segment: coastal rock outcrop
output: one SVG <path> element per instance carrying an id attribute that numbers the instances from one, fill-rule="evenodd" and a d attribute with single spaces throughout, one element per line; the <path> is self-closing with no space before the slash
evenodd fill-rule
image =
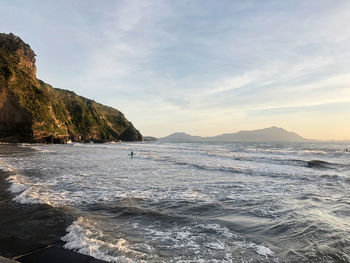
<path id="1" fill-rule="evenodd" d="M 64 143 L 68 141 L 91 141 L 100 142 L 121 140 L 126 141 L 139 141 L 143 140 L 141 133 L 125 118 L 124 114 L 115 109 L 77 95 L 71 91 L 54 88 L 48 84 L 36 78 L 35 54 L 28 44 L 24 43 L 20 38 L 12 34 L 0 33 L 0 141 L 15 142 Z"/>

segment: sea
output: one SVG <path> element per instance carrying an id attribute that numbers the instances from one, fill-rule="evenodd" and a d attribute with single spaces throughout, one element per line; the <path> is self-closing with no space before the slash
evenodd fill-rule
<path id="1" fill-rule="evenodd" d="M 350 262 L 350 143 L 325 142 L 277 143 L 124 143 L 87 144 L 75 143 L 63 145 L 23 144 L 0 144 L 0 169 L 7 174 L 0 183 L 11 198 L 7 205 L 32 208 L 31 216 L 45 221 L 47 209 L 33 209 L 41 204 L 61 212 L 56 215 L 72 219 L 62 230 L 62 235 L 57 237 L 65 248 L 110 262 L 319 262 Z M 5 230 L 7 226 L 4 222 L 0 227 Z M 129 155 L 132 150 L 135 156 Z"/>

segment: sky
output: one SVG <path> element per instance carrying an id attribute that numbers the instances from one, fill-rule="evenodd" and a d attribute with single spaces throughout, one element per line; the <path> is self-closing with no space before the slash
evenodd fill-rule
<path id="1" fill-rule="evenodd" d="M 78 94 L 122 111 L 125 115 L 143 135 L 162 137 L 174 132 L 186 132 L 193 135 L 210 136 L 233 132 L 277 126 L 296 132 L 307 138 L 322 139 L 350 139 L 350 0 L 188 0 L 80 0 L 72 1 L 44 0 L 40 1 L 12 0 L 0 0 L 0 32 L 18 34 L 37 54 L 37 77 L 57 88 L 72 90 Z"/>

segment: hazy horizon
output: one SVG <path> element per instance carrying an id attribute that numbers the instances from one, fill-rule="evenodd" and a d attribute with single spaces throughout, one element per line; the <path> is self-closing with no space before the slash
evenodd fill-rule
<path id="1" fill-rule="evenodd" d="M 16 34 L 29 44 L 37 55 L 37 77 L 57 88 L 72 90 L 78 94 L 118 109 L 146 136 L 164 137 L 174 132 L 183 132 L 200 136 L 215 136 L 220 134 L 278 126 L 310 139 L 335 140 L 350 140 L 350 71 L 350 28 L 346 26 L 350 15 L 350 2 L 345 0 L 335 2 L 330 0 L 292 1 L 183 1 L 133 1 L 19 1 L 10 1 L 0 1 L 2 16 L 0 23 L 1 32 Z"/>
<path id="2" fill-rule="evenodd" d="M 155 138 L 161 138 L 169 136 L 175 134 L 179 134 L 184 133 L 193 136 L 198 136 L 203 138 L 207 138 L 214 137 L 222 135 L 234 134 L 240 132 L 242 132 L 262 130 L 273 128 L 281 128 L 283 129 L 283 127 L 272 126 L 270 127 L 265 127 L 260 129 L 244 130 L 240 130 L 232 132 L 219 134 L 205 136 L 201 136 L 196 134 L 193 134 L 182 131 L 176 131 L 164 136 L 158 137 Z M 345 142 L 350 141 L 350 140 L 331 140 L 333 139 L 327 140 L 321 140 L 313 138 L 308 138 L 298 133 L 295 133 L 298 135 L 302 137 L 307 140 L 314 141 L 337 141 L 341 142 L 343 141 Z M 291 132 L 295 132 L 293 131 L 284 129 L 286 131 Z M 148 137 L 148 135 L 144 135 L 144 136 Z M 151 137 L 153 137 L 152 135 Z"/>

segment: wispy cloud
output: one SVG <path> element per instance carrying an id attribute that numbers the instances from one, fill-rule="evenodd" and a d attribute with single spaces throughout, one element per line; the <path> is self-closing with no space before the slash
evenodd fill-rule
<path id="1" fill-rule="evenodd" d="M 316 110 L 308 112 L 311 107 L 324 110 L 322 114 L 334 104 L 340 105 L 348 102 L 350 77 L 348 70 L 350 66 L 350 28 L 346 26 L 350 15 L 350 2 L 345 0 L 331 2 L 327 0 L 297 1 L 189 1 L 185 0 L 175 1 L 108 0 L 101 2 L 91 0 L 51 2 L 38 0 L 25 3 L 21 1 L 0 2 L 0 9 L 4 10 L 0 25 L 4 31 L 17 33 L 32 45 L 38 55 L 38 74 L 45 80 L 61 88 L 72 89 L 83 95 L 121 109 L 146 134 L 165 135 L 175 130 L 193 131 L 207 133 L 229 132 L 240 128 L 257 128 L 270 124 L 283 126 L 302 125 L 297 120 L 303 110 L 309 120 L 321 119 Z M 343 109 L 338 115 L 343 117 L 335 127 L 350 127 L 345 120 L 348 113 Z M 288 114 L 288 122 L 275 112 Z M 320 123 L 318 127 L 328 127 L 327 122 Z"/>

